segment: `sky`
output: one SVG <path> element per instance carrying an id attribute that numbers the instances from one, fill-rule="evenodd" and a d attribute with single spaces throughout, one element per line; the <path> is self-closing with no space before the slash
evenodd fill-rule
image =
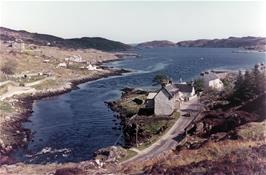
<path id="1" fill-rule="evenodd" d="M 230 36 L 266 36 L 266 3 L 262 1 L 256 2 L 83 2 L 53 2 L 49 1 L 41 2 L 28 2 L 0 1 L 0 26 L 18 30 L 26 30 L 32 32 L 50 34 L 65 38 L 84 37 L 84 36 L 93 37 L 97 36 L 119 41 L 126 43 L 136 43 L 154 40 L 168 40 L 176 42 L 184 40 L 201 39 L 226 38 Z"/>

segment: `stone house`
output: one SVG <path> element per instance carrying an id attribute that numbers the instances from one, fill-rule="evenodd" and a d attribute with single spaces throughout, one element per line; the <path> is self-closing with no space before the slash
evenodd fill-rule
<path id="1" fill-rule="evenodd" d="M 195 92 L 194 87 L 191 86 L 187 84 L 169 84 L 164 87 L 163 87 L 157 92 L 152 92 L 148 94 L 145 104 L 145 108 L 149 110 L 153 109 L 154 114 L 157 116 L 167 116 L 171 115 L 174 111 L 180 108 L 180 104 L 182 103 L 182 100 L 188 100 L 194 96 L 195 96 Z"/>

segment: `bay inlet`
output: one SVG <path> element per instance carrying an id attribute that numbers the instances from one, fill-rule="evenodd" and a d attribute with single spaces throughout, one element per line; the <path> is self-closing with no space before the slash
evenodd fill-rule
<path id="1" fill-rule="evenodd" d="M 265 53 L 254 52 L 250 53 L 236 53 L 232 48 L 191 48 L 167 47 L 165 48 L 151 48 L 136 50 L 140 57 L 105 63 L 105 66 L 128 69 L 133 71 L 124 75 L 105 78 L 81 84 L 78 89 L 62 95 L 35 101 L 33 105 L 33 113 L 29 118 L 30 122 L 25 122 L 23 126 L 31 130 L 33 134 L 33 136 L 26 149 L 17 149 L 11 156 L 17 160 L 27 163 L 68 162 L 76 162 L 90 159 L 95 151 L 101 148 L 109 146 L 114 144 L 122 133 L 119 119 L 116 118 L 114 113 L 105 105 L 104 101 L 112 101 L 121 97 L 121 89 L 125 87 L 134 87 L 146 89 L 151 88 L 152 80 L 154 76 L 160 73 L 168 74 L 174 81 L 178 81 L 181 77 L 184 81 L 190 80 L 198 76 L 200 72 L 211 69 L 224 69 L 235 70 L 253 67 L 257 62 L 266 62 Z M 124 145 L 123 137 L 120 137 L 117 144 Z"/>

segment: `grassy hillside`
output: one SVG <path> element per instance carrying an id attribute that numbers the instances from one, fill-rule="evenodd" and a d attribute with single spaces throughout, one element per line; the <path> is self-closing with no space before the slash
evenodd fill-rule
<path id="1" fill-rule="evenodd" d="M 7 41 L 18 41 L 22 40 L 24 42 L 29 44 L 33 44 L 41 46 L 53 46 L 62 48 L 83 49 L 92 48 L 105 51 L 123 51 L 131 48 L 132 47 L 128 45 L 120 42 L 109 40 L 104 38 L 96 37 L 88 37 L 78 38 L 66 39 L 58 37 L 51 35 L 44 34 L 32 33 L 26 31 L 18 30 L 14 30 L 2 27 L 0 27 L 0 40 Z"/>
<path id="2" fill-rule="evenodd" d="M 252 50 L 265 51 L 266 39 L 265 37 L 255 37 L 250 36 L 246 37 L 230 37 L 226 39 L 211 39 L 213 40 L 207 39 L 203 39 L 186 41 L 182 41 L 177 43 L 178 46 L 185 47 L 207 47 L 233 48 L 243 48 Z"/>

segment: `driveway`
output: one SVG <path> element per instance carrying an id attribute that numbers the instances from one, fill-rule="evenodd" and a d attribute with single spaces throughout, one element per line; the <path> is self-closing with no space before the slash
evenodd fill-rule
<path id="1" fill-rule="evenodd" d="M 137 155 L 121 163 L 124 164 L 132 161 L 149 159 L 154 157 L 162 153 L 167 150 L 170 150 L 175 148 L 178 142 L 178 137 L 183 134 L 184 134 L 185 130 L 185 129 L 194 119 L 198 114 L 201 108 L 198 97 L 186 102 L 182 103 L 181 106 L 180 113 L 180 117 L 168 132 L 165 134 L 158 140 L 149 147 L 143 150 L 139 151 Z M 190 112 L 190 116 L 189 117 L 185 116 L 184 115 L 188 113 L 189 112 Z"/>

